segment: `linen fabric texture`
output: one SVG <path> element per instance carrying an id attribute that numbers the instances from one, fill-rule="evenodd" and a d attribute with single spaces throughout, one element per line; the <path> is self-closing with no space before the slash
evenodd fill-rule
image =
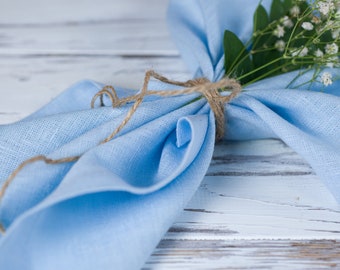
<path id="1" fill-rule="evenodd" d="M 19 122 L 0 126 L 0 174 L 1 184 L 20 163 L 35 155 L 44 155 L 53 159 L 81 155 L 79 161 L 54 165 L 48 165 L 41 161 L 27 165 L 16 177 L 7 190 L 0 204 L 0 219 L 7 231 L 0 239 L 0 269 L 22 270 L 87 269 L 140 269 L 144 263 L 199 186 L 208 168 L 213 152 L 215 140 L 215 120 L 205 99 L 191 102 L 198 94 L 165 98 L 147 97 L 130 121 L 119 134 L 108 143 L 97 145 L 121 123 L 132 103 L 120 108 L 104 107 L 90 108 L 90 100 L 104 85 L 91 81 L 81 81 L 71 87 L 40 110 Z M 293 72 L 261 81 L 248 87 L 226 107 L 226 140 L 242 140 L 266 138 L 279 138 L 301 155 L 313 168 L 338 201 L 340 201 L 340 84 L 338 80 L 324 90 L 320 83 L 314 83 L 310 89 L 285 89 L 286 85 L 297 75 Z M 223 58 L 222 37 L 225 29 L 233 30 L 244 42 L 250 37 L 252 28 L 252 15 L 258 3 L 252 0 L 213 0 L 209 1 L 187 0 L 172 0 L 169 7 L 168 17 L 170 29 L 185 61 L 195 77 L 205 77 L 213 81 L 219 80 L 223 75 Z M 175 89 L 172 85 L 154 81 L 149 84 L 150 89 Z M 117 88 L 118 95 L 122 97 L 132 94 L 132 90 Z M 329 69 L 334 76 L 339 76 L 339 69 Z M 313 75 L 308 72 L 301 81 Z M 261 1 L 268 8 L 270 1 Z"/>

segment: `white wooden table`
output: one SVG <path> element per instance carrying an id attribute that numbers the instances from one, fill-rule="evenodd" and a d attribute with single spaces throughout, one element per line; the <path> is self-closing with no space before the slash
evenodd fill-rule
<path id="1" fill-rule="evenodd" d="M 298 155 L 278 139 L 261 141 L 227 142 L 217 146 L 210 168 L 200 188 L 146 263 L 143 269 L 314 269 L 334 267 L 340 269 L 340 207 L 325 188 L 308 164 Z M 8 123 L 18 120 L 39 108 L 76 81 L 86 78 L 93 79 L 104 83 L 139 89 L 145 70 L 152 68 L 165 75 L 178 80 L 188 79 L 189 75 L 167 31 L 165 20 L 167 1 L 157 0 L 134 1 L 130 0 L 68 0 L 48 1 L 0 0 L 0 124 Z"/>

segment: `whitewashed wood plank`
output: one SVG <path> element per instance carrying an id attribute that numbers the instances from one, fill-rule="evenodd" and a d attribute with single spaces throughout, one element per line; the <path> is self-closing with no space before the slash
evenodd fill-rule
<path id="1" fill-rule="evenodd" d="M 169 35 L 167 27 L 164 20 L 155 19 L 135 20 L 129 19 L 119 20 L 115 20 L 109 21 L 75 23 L 71 24 L 23 25 L 0 25 L 0 55 L 60 55 L 97 55 L 101 56 L 122 55 L 158 55 L 177 56 L 178 53 L 172 40 Z"/>
<path id="2" fill-rule="evenodd" d="M 145 71 L 149 69 L 154 69 L 174 79 L 184 80 L 190 78 L 182 61 L 177 57 L 140 57 L 76 56 L 35 56 L 19 57 L 13 56 L 9 57 L 1 56 L 0 61 L 0 93 L 1 97 L 0 101 L 0 124 L 9 123 L 20 119 L 36 110 L 48 102 L 54 97 L 74 83 L 83 79 L 90 79 L 107 84 L 135 89 L 139 89 L 143 81 Z"/>
<path id="3" fill-rule="evenodd" d="M 148 0 L 140 1 L 121 1 L 117 0 L 111 1 L 104 0 L 94 1 L 68 1 L 64 0 L 58 1 L 47 1 L 43 2 L 36 0 L 31 1 L 13 0 L 1 5 L 0 28 L 0 55 L 22 55 L 33 54 L 37 55 L 58 54 L 125 55 L 125 54 L 144 55 L 153 54 L 160 55 L 179 55 L 169 35 L 165 19 L 166 13 L 167 1 Z"/>
<path id="4" fill-rule="evenodd" d="M 28 1 L 22 0 L 9 0 L 11 1 L 2 0 L 0 4 L 1 8 L 0 25 L 9 25 L 36 24 L 40 25 L 42 24 L 65 23 L 69 24 L 81 22 L 93 22 L 113 19 L 120 20 L 129 18 L 136 19 L 146 19 L 165 18 L 166 11 L 168 0 L 145 0 L 141 1 L 129 0 L 71 0 L 73 1 L 66 0 L 50 1 L 32 0 Z"/>
<path id="5" fill-rule="evenodd" d="M 172 269 L 275 269 L 279 270 L 294 269 L 339 269 L 340 265 L 340 242 L 332 240 L 317 240 L 291 241 L 287 240 L 269 241 L 260 240 L 256 241 L 235 240 L 233 241 L 221 241 L 193 240 L 189 241 L 171 240 L 165 240 L 160 243 L 158 247 L 143 268 L 143 270 L 151 269 L 155 270 Z"/>

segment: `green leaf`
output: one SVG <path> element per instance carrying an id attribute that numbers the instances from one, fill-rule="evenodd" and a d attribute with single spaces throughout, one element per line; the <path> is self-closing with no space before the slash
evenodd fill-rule
<path id="1" fill-rule="evenodd" d="M 273 0 L 271 7 L 270 14 L 270 21 L 278 20 L 284 16 L 286 12 L 284 4 L 280 1 L 282 0 Z"/>
<path id="2" fill-rule="evenodd" d="M 252 65 L 249 54 L 241 40 L 232 32 L 227 29 L 224 33 L 224 41 L 223 39 L 224 44 L 225 64 L 226 76 L 236 76 L 236 78 L 251 71 Z"/>
<path id="3" fill-rule="evenodd" d="M 266 10 L 265 9 L 262 5 L 258 5 L 258 6 L 254 14 L 253 20 L 254 22 L 254 34 L 253 38 L 252 51 L 254 52 L 258 50 L 262 50 L 265 48 L 265 44 L 269 41 L 271 35 L 260 33 L 259 32 L 267 28 L 267 27 L 269 23 L 269 17 Z M 265 52 L 258 52 L 254 53 L 252 58 L 255 70 L 258 67 L 263 66 L 267 61 L 267 57 L 265 56 L 269 53 Z"/>
<path id="4" fill-rule="evenodd" d="M 254 14 L 254 32 L 252 48 L 252 56 L 253 66 L 254 70 L 259 69 L 253 75 L 254 78 L 260 77 L 271 71 L 272 69 L 276 67 L 277 63 L 264 67 L 266 65 L 279 57 L 277 50 L 267 48 L 273 48 L 276 40 L 270 32 L 268 34 L 268 27 L 270 20 L 267 12 L 263 6 L 259 5 L 256 10 Z M 271 13 L 273 13 L 273 9 L 275 12 L 279 6 L 280 10 L 282 6 L 281 0 L 273 1 Z M 266 33 L 263 33 L 263 30 L 265 30 Z"/>
<path id="5" fill-rule="evenodd" d="M 255 32 L 260 31 L 266 28 L 269 23 L 269 20 L 267 12 L 263 6 L 261 5 L 259 5 L 256 10 L 254 14 L 253 20 L 254 22 L 254 33 L 257 33 Z"/>

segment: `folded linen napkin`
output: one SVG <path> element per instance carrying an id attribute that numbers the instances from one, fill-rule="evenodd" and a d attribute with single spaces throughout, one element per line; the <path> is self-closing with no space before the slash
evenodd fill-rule
<path id="1" fill-rule="evenodd" d="M 207 170 L 212 156 L 215 140 L 215 124 L 214 117 L 205 99 L 196 99 L 198 94 L 165 98 L 147 97 L 130 121 L 119 134 L 107 143 L 97 145 L 121 123 L 132 103 L 120 108 L 104 107 L 90 109 L 90 100 L 104 85 L 91 81 L 83 81 L 74 85 L 40 110 L 20 122 L 0 126 L 0 185 L 20 163 L 35 155 L 44 155 L 52 159 L 81 155 L 80 159 L 75 162 L 50 165 L 40 161 L 29 164 L 20 171 L 6 191 L 0 205 L 0 220 L 7 231 L 0 239 L 0 269 L 45 269 L 139 269 L 197 189 Z M 248 87 L 236 98 L 226 105 L 226 128 L 225 139 L 232 140 L 267 138 L 280 138 L 308 161 L 338 201 L 340 200 L 340 82 L 335 82 L 322 93 L 320 84 L 314 83 L 310 90 L 284 88 L 297 72 L 293 72 L 261 81 Z M 230 29 L 245 41 L 251 33 L 252 15 L 258 3 L 252 0 L 233 1 L 229 0 L 171 0 L 168 14 L 170 29 L 186 62 L 196 77 L 206 77 L 213 81 L 219 80 L 223 73 L 223 61 L 222 38 L 224 29 Z M 149 88 L 162 90 L 173 89 L 173 85 L 156 81 L 150 83 Z M 119 97 L 127 96 L 132 91 L 116 88 Z M 330 69 L 332 75 L 339 75 L 339 69 Z M 271 1 L 262 1 L 267 8 Z"/>

